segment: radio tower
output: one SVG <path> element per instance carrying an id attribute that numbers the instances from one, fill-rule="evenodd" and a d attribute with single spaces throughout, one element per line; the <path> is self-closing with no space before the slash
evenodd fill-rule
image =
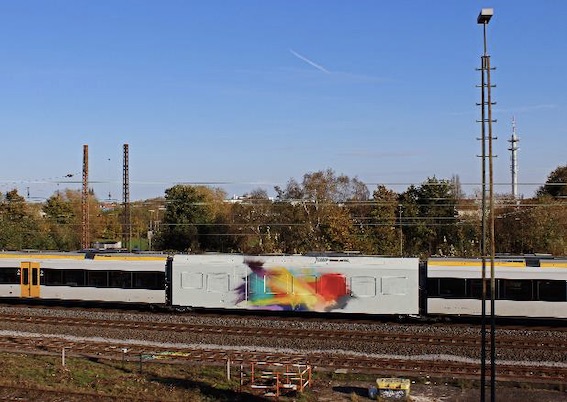
<path id="1" fill-rule="evenodd" d="M 518 145 L 519 139 L 516 134 L 516 127 L 515 116 L 512 119 L 512 132 L 511 139 L 507 141 L 511 144 L 509 149 L 507 150 L 511 151 L 511 166 L 512 188 L 512 198 L 517 200 L 518 196 L 518 180 L 517 178 L 518 174 L 518 170 L 517 151 L 519 150 Z"/>

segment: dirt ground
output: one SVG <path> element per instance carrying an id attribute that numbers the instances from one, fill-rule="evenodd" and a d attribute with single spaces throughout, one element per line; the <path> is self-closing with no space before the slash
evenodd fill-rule
<path id="1" fill-rule="evenodd" d="M 412 384 L 409 401 L 416 402 L 478 402 L 480 398 L 480 389 L 463 388 L 447 384 L 429 383 L 431 384 Z M 326 388 L 320 384 L 312 391 L 317 395 L 317 400 L 322 402 L 363 401 L 370 401 L 368 394 L 368 387 L 374 384 L 363 382 L 337 382 L 331 381 Z M 567 401 L 567 389 L 563 391 L 540 389 L 511 387 L 496 385 L 496 399 L 500 402 L 563 402 Z M 490 401 L 490 391 L 487 390 L 486 400 Z"/>
<path id="2" fill-rule="evenodd" d="M 476 402 L 480 401 L 478 389 L 462 389 L 455 386 L 431 383 L 432 384 L 412 384 L 410 396 L 406 401 L 417 402 Z M 332 381 L 326 386 L 319 382 L 310 394 L 309 401 L 315 400 L 319 402 L 362 402 L 371 400 L 368 396 L 368 388 L 371 384 L 364 382 L 339 382 Z M 85 395 L 61 394 L 54 392 L 44 392 L 40 391 L 3 388 L 0 391 L 0 400 L 22 401 L 67 402 L 102 402 L 131 401 L 137 399 L 131 394 L 129 398 L 90 396 Z M 503 387 L 497 387 L 496 399 L 500 402 L 552 402 L 567 401 L 567 392 Z M 276 399 L 258 396 L 249 400 L 269 402 Z M 280 400 L 292 401 L 297 399 L 293 398 L 281 398 Z M 186 400 L 198 401 L 203 399 L 197 398 Z M 490 401 L 490 395 L 487 395 L 486 400 Z M 146 400 L 141 393 L 141 399 Z M 210 401 L 215 399 L 205 398 Z"/>

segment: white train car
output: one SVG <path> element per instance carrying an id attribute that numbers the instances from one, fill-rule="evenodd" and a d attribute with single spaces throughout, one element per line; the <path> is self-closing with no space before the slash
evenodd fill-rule
<path id="1" fill-rule="evenodd" d="M 177 308 L 200 308 L 324 312 L 387 315 L 395 314 L 410 315 L 419 314 L 419 259 L 406 259 L 347 255 L 331 256 L 252 256 L 224 254 L 203 255 L 175 255 L 170 259 L 167 269 L 168 284 L 167 289 L 167 304 Z"/>
<path id="2" fill-rule="evenodd" d="M 548 259 L 498 258 L 495 262 L 495 315 L 499 317 L 522 318 L 567 318 L 567 260 Z M 429 258 L 427 265 L 427 311 L 428 315 L 480 316 L 482 312 L 482 259 Z M 486 287 L 487 291 L 486 314 L 490 314 L 490 259 L 486 263 Z"/>
<path id="3" fill-rule="evenodd" d="M 49 253 L 0 253 L 0 297 L 54 300 L 161 304 L 165 304 L 165 268 L 167 257 L 129 254 L 96 254 L 47 252 Z"/>

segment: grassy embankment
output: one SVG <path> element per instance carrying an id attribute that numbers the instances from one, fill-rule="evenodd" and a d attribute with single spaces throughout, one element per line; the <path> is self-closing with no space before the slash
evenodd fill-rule
<path id="1" fill-rule="evenodd" d="M 171 364 L 162 364 L 149 361 L 143 363 L 141 373 L 139 362 L 124 362 L 71 357 L 66 359 L 65 366 L 62 366 L 61 356 L 35 355 L 0 353 L 0 399 L 8 396 L 28 400 L 56 400 L 75 401 L 127 400 L 154 401 L 264 401 L 268 399 L 252 394 L 250 389 L 240 387 L 239 373 L 235 373 L 232 380 L 227 380 L 225 367 Z M 313 395 L 308 392 L 303 395 L 296 395 L 292 400 L 314 401 Z"/>

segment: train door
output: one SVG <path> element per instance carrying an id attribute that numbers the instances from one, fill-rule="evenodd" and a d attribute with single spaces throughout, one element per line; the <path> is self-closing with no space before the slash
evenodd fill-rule
<path id="1" fill-rule="evenodd" d="M 40 268 L 39 263 L 35 262 L 20 262 L 20 271 L 21 297 L 28 298 L 39 298 L 40 294 Z"/>

